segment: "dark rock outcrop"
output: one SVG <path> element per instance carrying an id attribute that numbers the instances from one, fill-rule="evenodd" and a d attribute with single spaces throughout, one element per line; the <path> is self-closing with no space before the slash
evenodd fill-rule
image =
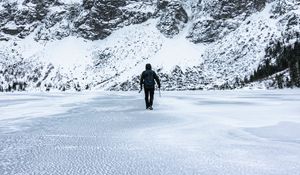
<path id="1" fill-rule="evenodd" d="M 93 40 L 103 39 L 110 35 L 113 31 L 121 27 L 132 24 L 136 24 L 144 22 L 152 16 L 152 14 L 136 11 L 130 11 L 123 7 L 131 3 L 124 0 L 102 0 L 98 1 L 88 0 L 83 1 L 83 6 L 85 10 L 83 13 L 85 13 L 84 15 L 75 21 L 75 27 L 78 28 L 78 33 L 85 38 Z"/>
<path id="2" fill-rule="evenodd" d="M 203 7 L 203 11 L 204 11 L 210 14 L 213 18 L 217 20 L 222 19 L 227 19 L 234 18 L 238 16 L 243 14 L 246 16 L 248 16 L 254 12 L 262 10 L 265 6 L 266 0 L 223 0 L 221 1 L 213 1 L 213 3 L 208 3 Z"/>
<path id="3" fill-rule="evenodd" d="M 158 30 L 166 36 L 171 38 L 179 33 L 187 22 L 188 22 L 188 17 L 187 13 L 180 2 L 181 1 L 175 1 L 159 0 L 157 6 L 159 13 L 160 19 L 157 25 Z"/>
<path id="4" fill-rule="evenodd" d="M 203 0 L 193 7 L 194 14 L 193 19 L 194 17 L 194 22 L 188 36 L 187 36 L 191 41 L 195 43 L 206 42 L 213 42 L 217 40 L 222 38 L 222 37 L 238 28 L 241 22 L 247 17 L 253 13 L 262 10 L 265 6 L 266 0 L 233 0 L 211 1 Z M 199 20 L 196 19 L 199 18 Z"/>

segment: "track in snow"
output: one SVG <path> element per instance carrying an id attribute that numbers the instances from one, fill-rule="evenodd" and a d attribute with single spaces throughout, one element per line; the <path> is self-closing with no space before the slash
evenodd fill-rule
<path id="1" fill-rule="evenodd" d="M 283 91 L 224 91 L 202 92 L 164 92 L 162 98 L 156 97 L 155 111 L 145 111 L 143 97 L 132 92 L 119 94 L 107 92 L 97 93 L 87 93 L 91 99 L 80 103 L 83 94 L 1 94 L 0 107 L 1 114 L 7 114 L 0 117 L 0 174 L 144 174 L 200 174 L 204 175 L 217 174 L 250 174 L 264 174 L 268 175 L 297 174 L 300 170 L 300 109 L 300 90 L 287 90 Z M 72 100 L 65 103 L 58 103 L 71 97 Z M 45 108 L 49 108 L 53 111 L 48 111 L 48 117 L 45 113 Z M 19 105 L 28 106 L 23 109 Z M 17 115 L 22 114 L 23 118 Z"/>

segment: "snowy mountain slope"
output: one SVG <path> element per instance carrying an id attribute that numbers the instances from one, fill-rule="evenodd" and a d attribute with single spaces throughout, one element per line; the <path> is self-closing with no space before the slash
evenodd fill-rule
<path id="1" fill-rule="evenodd" d="M 158 72 L 163 82 L 163 89 L 171 90 L 180 89 L 216 89 L 232 87 L 236 87 L 236 83 L 251 75 L 266 58 L 266 49 L 273 46 L 275 41 L 282 41 L 287 45 L 292 45 L 299 40 L 299 19 L 299 2 L 291 0 L 280 1 L 276 0 L 267 2 L 250 0 L 238 1 L 225 0 L 221 1 L 208 0 L 202 1 L 177 1 L 173 0 L 147 1 L 98 1 L 94 0 L 72 1 L 24 1 L 2 0 L 0 4 L 0 47 L 0 90 L 4 91 L 13 90 L 49 90 L 53 89 L 66 90 L 102 89 L 117 90 L 131 90 L 139 88 L 138 79 L 146 63 L 151 63 Z"/>
<path id="2" fill-rule="evenodd" d="M 206 53 L 204 57 L 208 58 L 205 63 L 206 73 L 211 75 L 215 73 L 217 78 L 218 78 L 224 81 L 220 83 L 224 83 L 227 81 L 234 81 L 236 77 L 241 78 L 245 76 L 250 75 L 252 71 L 256 69 L 261 61 L 263 60 L 265 55 L 264 50 L 267 46 L 269 41 L 273 38 L 276 38 L 280 34 L 276 25 L 276 20 L 270 19 L 271 14 L 270 11 L 273 4 L 269 4 L 262 12 L 253 14 L 240 24 L 240 27 L 234 31 L 230 33 L 220 40 L 213 44 Z"/>

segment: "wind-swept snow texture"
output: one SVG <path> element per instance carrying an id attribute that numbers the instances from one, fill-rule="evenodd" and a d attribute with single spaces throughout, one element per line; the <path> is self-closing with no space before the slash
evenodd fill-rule
<path id="1" fill-rule="evenodd" d="M 41 93 L 26 93 L 0 94 L 0 174 L 4 175 L 23 174 L 152 174 L 172 175 L 176 174 L 227 175 L 295 175 L 300 173 L 300 90 L 285 90 L 283 91 L 227 91 L 163 92 L 161 97 L 156 97 L 153 111 L 144 110 L 144 103 L 143 96 L 134 92 L 126 93 L 104 92 L 89 92 L 84 95 L 75 93 L 64 94 L 58 93 L 45 94 Z M 86 97 L 84 101 L 77 100 Z"/>

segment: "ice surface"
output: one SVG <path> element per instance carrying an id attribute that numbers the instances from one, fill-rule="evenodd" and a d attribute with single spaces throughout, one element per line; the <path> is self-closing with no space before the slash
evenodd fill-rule
<path id="1" fill-rule="evenodd" d="M 206 175 L 225 174 L 239 175 L 243 174 L 276 175 L 294 175 L 300 173 L 300 148 L 299 144 L 300 132 L 300 90 L 252 91 L 205 91 L 183 92 L 162 92 L 162 98 L 156 92 L 154 111 L 144 111 L 144 102 L 142 94 L 135 92 L 88 92 L 84 94 L 80 93 L 9 93 L 1 94 L 0 107 L 0 174 L 147 174 L 197 174 Z"/>
<path id="2" fill-rule="evenodd" d="M 297 142 L 300 143 L 300 123 L 288 122 L 281 122 L 273 126 L 260 127 L 256 128 L 250 128 L 245 130 L 248 131 L 260 137 L 268 138 L 271 139 L 281 141 Z"/>
<path id="3" fill-rule="evenodd" d="M 66 94 L 58 93 L 51 93 L 51 95 L 44 93 L 33 93 L 29 94 L 21 92 L 22 93 L 14 93 L 8 95 L 4 93 L 0 94 L 0 127 L 4 127 L 12 129 L 17 129 L 16 123 L 25 122 L 30 122 L 31 119 L 50 116 L 56 115 L 60 114 L 65 113 L 75 107 L 79 103 L 83 103 L 89 101 L 93 97 L 92 94 L 80 93 L 64 93 Z"/>

